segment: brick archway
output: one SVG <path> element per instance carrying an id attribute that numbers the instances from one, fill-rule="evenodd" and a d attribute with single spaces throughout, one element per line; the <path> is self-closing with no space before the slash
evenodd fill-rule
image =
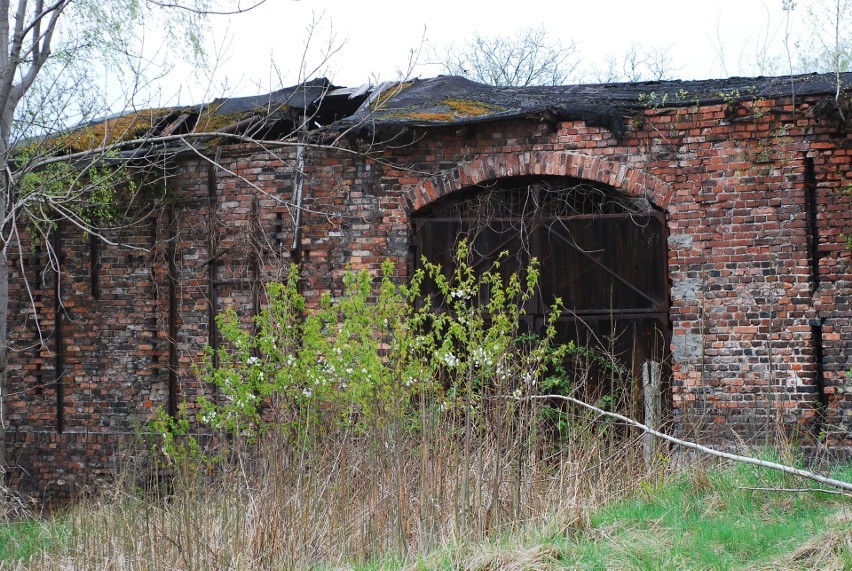
<path id="1" fill-rule="evenodd" d="M 564 365 L 571 376 L 583 379 L 584 398 L 595 400 L 604 396 L 628 395 L 622 406 L 641 406 L 640 390 L 643 371 L 653 371 L 661 395 L 669 404 L 669 355 L 671 339 L 666 212 L 646 206 L 645 198 L 656 204 L 670 200 L 669 186 L 638 171 L 587 155 L 543 152 L 489 157 L 467 163 L 446 175 L 422 180 L 408 196 L 413 268 L 422 267 L 421 259 L 436 263 L 450 276 L 457 266 L 456 247 L 461 236 L 469 243 L 467 262 L 475 272 L 499 266 L 500 276 L 523 276 L 528 263 L 535 259 L 539 280 L 534 292 L 523 302 L 521 331 L 536 334 L 551 326 L 557 343 L 570 343 L 606 354 L 609 362 L 617 364 L 618 374 L 569 358 Z M 422 292 L 431 299 L 441 299 L 440 293 L 427 284 Z M 554 310 L 555 299 L 561 300 L 561 308 Z"/>
<path id="2" fill-rule="evenodd" d="M 450 172 L 424 179 L 407 190 L 404 196 L 406 213 L 410 214 L 454 191 L 491 180 L 508 177 L 538 175 L 565 176 L 599 182 L 624 191 L 631 196 L 644 196 L 657 206 L 666 209 L 672 196 L 672 189 L 668 184 L 649 174 L 622 164 L 609 161 L 599 157 L 578 153 L 550 151 L 535 151 L 523 153 L 502 155 L 491 155 L 465 163 Z"/>

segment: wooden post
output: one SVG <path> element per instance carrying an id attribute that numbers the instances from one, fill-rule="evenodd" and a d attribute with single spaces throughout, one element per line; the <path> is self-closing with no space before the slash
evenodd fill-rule
<path id="1" fill-rule="evenodd" d="M 660 388 L 662 364 L 658 362 L 649 360 L 644 362 L 642 366 L 642 379 L 644 403 L 644 424 L 653 430 L 658 430 L 661 411 L 661 399 Z M 654 458 L 656 445 L 655 438 L 651 433 L 646 432 L 643 436 L 644 450 L 644 460 L 646 471 L 650 471 L 652 467 Z"/>

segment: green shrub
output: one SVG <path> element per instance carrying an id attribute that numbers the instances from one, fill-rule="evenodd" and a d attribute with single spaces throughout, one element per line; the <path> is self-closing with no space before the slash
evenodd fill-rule
<path id="1" fill-rule="evenodd" d="M 557 365 L 572 354 L 589 353 L 572 345 L 554 346 L 554 322 L 560 311 L 558 299 L 553 308 L 551 321 L 536 335 L 521 334 L 523 308 L 537 286 L 539 274 L 535 261 L 520 275 L 500 276 L 500 262 L 478 274 L 467 260 L 467 245 L 459 245 L 456 267 L 448 277 L 443 267 L 425 262 L 406 287 L 395 284 L 393 263 L 386 262 L 377 281 L 366 271 L 345 273 L 343 294 L 337 300 L 325 294 L 318 307 L 309 308 L 298 288 L 298 268 L 292 267 L 285 281 L 267 284 L 264 307 L 250 324 L 229 309 L 216 320 L 223 340 L 216 351 L 208 347 L 198 370 L 200 380 L 212 389 L 198 398 L 193 407 L 183 406 L 181 419 L 170 418 L 161 410 L 152 430 L 163 435 L 162 449 L 170 459 L 200 454 L 200 448 L 189 435 L 193 425 L 190 414 L 202 429 L 224 437 L 220 441 L 255 443 L 260 436 L 274 430 L 276 437 L 305 446 L 345 429 L 354 437 L 379 436 L 387 443 L 388 431 L 412 430 L 422 425 L 424 410 L 433 410 L 460 420 L 459 429 L 468 433 L 494 431 L 493 421 L 516 422 L 519 408 L 539 408 L 543 405 L 520 398 L 544 390 L 571 391 L 571 381 Z M 421 295 L 422 284 L 429 279 L 435 296 Z"/>

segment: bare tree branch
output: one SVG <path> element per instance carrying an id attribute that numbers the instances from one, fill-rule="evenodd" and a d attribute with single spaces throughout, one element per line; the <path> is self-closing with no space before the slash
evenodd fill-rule
<path id="1" fill-rule="evenodd" d="M 443 54 L 436 57 L 448 74 L 464 76 L 478 82 L 501 86 L 557 85 L 564 83 L 575 71 L 579 63 L 576 42 L 552 42 L 545 29 L 541 28 L 524 30 L 514 37 L 476 35 L 460 50 L 451 45 L 446 46 Z"/>
<path id="2" fill-rule="evenodd" d="M 735 454 L 717 450 L 713 448 L 678 438 L 651 428 L 635 420 L 620 414 L 608 411 L 573 397 L 562 395 L 552 394 L 550 395 L 533 395 L 526 397 L 532 399 L 553 399 L 562 400 L 590 410 L 600 415 L 615 419 L 623 423 L 634 427 L 663 440 L 682 447 L 725 459 L 776 470 L 788 474 L 804 478 L 842 490 L 852 493 L 852 483 L 846 482 L 801 469 L 774 462 L 762 460 L 753 457 Z"/>
<path id="3" fill-rule="evenodd" d="M 191 6 L 178 2 L 166 2 L 159 0 L 145 0 L 150 4 L 165 8 L 181 10 L 195 14 L 208 16 L 211 15 L 236 15 L 248 12 L 266 3 L 267 0 L 255 0 L 248 5 L 243 7 L 240 2 L 236 8 L 228 10 L 215 10 L 207 9 Z"/>
<path id="4" fill-rule="evenodd" d="M 5 471 L 5 432 L 7 420 L 4 409 L 8 384 L 9 253 L 14 251 L 23 260 L 20 230 L 21 223 L 29 226 L 35 239 L 45 242 L 50 263 L 59 271 L 58 262 L 47 236 L 60 220 L 109 244 L 118 245 L 95 220 L 116 188 L 123 188 L 132 175 L 156 168 L 157 163 L 141 164 L 131 152 L 111 163 L 109 155 L 120 148 L 109 143 L 131 137 L 130 127 L 115 140 L 105 133 L 100 146 L 95 145 L 78 155 L 60 157 L 68 149 L 56 144 L 62 137 L 43 135 L 63 131 L 62 123 L 76 112 L 67 110 L 75 91 L 92 117 L 105 114 L 105 107 L 96 106 L 99 91 L 86 83 L 93 58 L 120 74 L 134 74 L 132 85 L 137 85 L 139 69 L 132 63 L 142 59 L 144 28 L 162 8 L 172 10 L 171 20 L 185 25 L 186 33 L 173 36 L 194 54 L 204 53 L 199 42 L 205 16 L 213 14 L 236 15 L 263 5 L 265 0 L 227 0 L 234 9 L 222 8 L 224 0 L 0 0 L 0 183 L 0 358 L 0 475 Z M 21 264 L 21 279 L 35 311 L 34 297 Z M 87 117 L 75 117 L 77 126 Z M 137 249 L 136 245 L 121 246 Z"/>
<path id="5" fill-rule="evenodd" d="M 670 54 L 672 46 L 646 48 L 637 42 L 633 42 L 625 54 L 609 54 L 605 59 L 606 66 L 602 68 L 594 68 L 591 74 L 597 82 L 605 83 L 618 82 L 661 81 L 673 79 L 674 73 L 677 69 Z"/>

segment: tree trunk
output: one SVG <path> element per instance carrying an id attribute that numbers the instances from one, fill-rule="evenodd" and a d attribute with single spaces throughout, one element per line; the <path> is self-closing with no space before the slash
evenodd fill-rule
<path id="1" fill-rule="evenodd" d="M 8 322 L 9 300 L 9 275 L 6 244 L 3 244 L 0 250 L 0 479 L 0 484 L 4 483 L 7 469 L 6 446 L 6 432 L 7 426 L 6 409 L 8 385 Z M 0 217 L 5 215 L 5 203 L 0 208 Z M 1 197 L 0 201 L 6 202 Z"/>
<path id="2" fill-rule="evenodd" d="M 6 410 L 8 383 L 8 356 L 7 352 L 8 336 L 8 328 L 7 323 L 9 300 L 9 279 L 6 251 L 5 247 L 0 254 L 0 478 L 5 478 L 7 468 L 6 447 L 6 431 L 7 427 Z"/>
<path id="3" fill-rule="evenodd" d="M 0 128 L 0 164 L 3 168 L 2 181 L 0 188 L 0 485 L 4 484 L 7 473 L 6 439 L 7 427 L 6 407 L 8 399 L 8 329 L 9 293 L 8 243 L 4 240 L 10 235 L 5 223 L 7 215 L 13 203 L 12 187 L 8 167 L 9 133 L 7 128 Z M 10 125 L 14 111 L 7 108 L 2 112 L 2 121 L 10 121 L 4 125 Z"/>

